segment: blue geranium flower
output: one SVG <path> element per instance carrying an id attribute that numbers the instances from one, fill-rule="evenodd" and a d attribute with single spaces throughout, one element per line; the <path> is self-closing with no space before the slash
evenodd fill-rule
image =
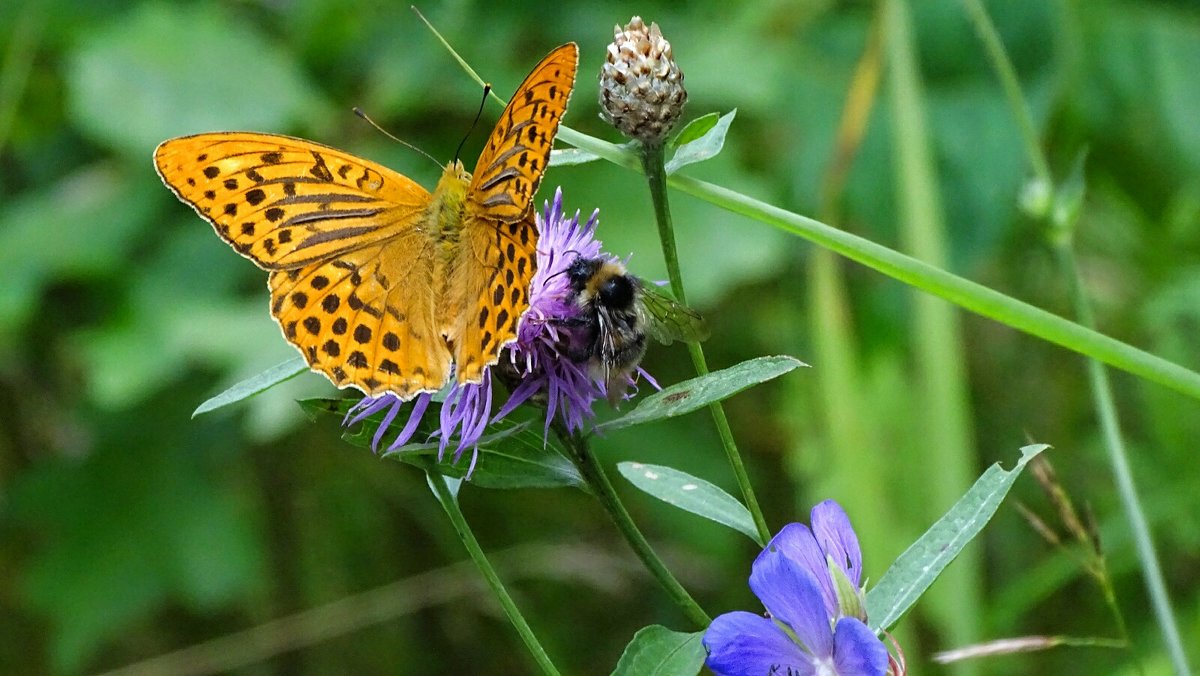
<path id="1" fill-rule="evenodd" d="M 843 509 L 831 499 L 815 506 L 811 513 L 812 530 L 800 523 L 789 524 L 778 533 L 753 563 L 749 586 L 768 611 L 766 616 L 740 611 L 723 614 L 714 620 L 702 639 L 708 653 L 707 666 L 720 676 L 885 676 L 892 663 L 886 646 L 867 625 L 861 587 L 861 554 L 857 538 Z"/>

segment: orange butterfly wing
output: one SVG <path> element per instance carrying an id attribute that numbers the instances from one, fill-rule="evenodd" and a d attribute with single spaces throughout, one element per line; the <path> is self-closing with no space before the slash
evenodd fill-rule
<path id="1" fill-rule="evenodd" d="M 312 368 L 328 376 L 338 387 L 354 386 L 373 397 L 389 391 L 402 399 L 438 389 L 448 380 L 452 356 L 434 320 L 436 310 L 433 277 L 436 244 L 415 228 L 386 242 L 356 249 L 327 262 L 271 273 L 269 284 L 272 298 L 272 311 L 289 342 L 299 348 Z"/>
<path id="2" fill-rule="evenodd" d="M 522 219 L 529 210 L 547 165 L 555 136 L 573 89 L 578 63 L 578 49 L 575 43 L 567 43 L 555 49 L 539 62 L 514 93 L 491 134 L 473 172 L 468 194 L 468 213 L 510 223 Z"/>
<path id="3" fill-rule="evenodd" d="M 312 368 L 328 376 L 339 387 L 354 386 L 372 396 L 391 391 L 405 400 L 422 391 L 436 391 L 448 378 L 451 355 L 436 325 L 433 282 L 436 246 L 420 225 L 432 198 L 424 188 L 390 169 L 321 144 L 284 136 L 241 132 L 198 134 L 165 141 L 155 152 L 156 166 L 164 182 L 185 202 L 194 207 L 235 250 L 270 271 L 271 311 L 288 341 L 298 349 Z"/>
<path id="4" fill-rule="evenodd" d="M 573 86 L 578 57 L 572 42 L 548 54 L 519 87 L 491 135 L 469 185 L 452 164 L 446 173 L 456 192 L 466 195 L 460 211 L 435 198 L 415 182 L 385 167 L 321 144 L 285 136 L 246 132 L 209 133 L 167 140 L 155 150 L 155 165 L 166 186 L 212 224 L 220 238 L 261 267 L 270 271 L 271 311 L 288 341 L 298 348 L 311 367 L 342 387 L 354 386 L 372 396 L 390 392 L 404 399 L 440 388 L 448 378 L 453 353 L 460 382 L 480 382 L 483 369 L 496 362 L 503 347 L 515 340 L 520 319 L 529 308 L 529 291 L 536 264 L 537 232 L 531 203 L 545 169 L 553 140 Z"/>
<path id="5" fill-rule="evenodd" d="M 233 248 L 265 269 L 286 269 L 328 259 L 350 250 L 385 240 L 411 228 L 430 203 L 430 194 L 419 184 L 383 166 L 321 144 L 287 136 L 245 132 L 217 132 L 181 137 L 162 142 L 155 151 L 156 168 L 163 181 L 180 199 L 193 207 Z"/>
<path id="6" fill-rule="evenodd" d="M 536 269 L 538 236 L 532 202 L 547 165 L 553 142 L 573 88 L 578 62 L 578 49 L 573 42 L 557 47 L 538 64 L 517 89 L 497 123 L 479 159 L 468 188 L 456 265 L 448 289 L 449 326 L 448 337 L 454 348 L 458 382 L 480 382 L 483 370 L 498 361 L 500 350 L 517 339 L 520 321 L 529 307 L 529 292 Z"/>

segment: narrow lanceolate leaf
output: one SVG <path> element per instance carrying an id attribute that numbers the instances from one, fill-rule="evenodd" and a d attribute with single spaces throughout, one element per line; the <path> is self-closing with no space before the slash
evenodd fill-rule
<path id="1" fill-rule="evenodd" d="M 694 119 L 688 123 L 670 143 L 670 147 L 677 148 L 687 144 L 700 138 L 714 127 L 718 122 L 720 117 L 717 113 L 713 112 Z"/>
<path id="2" fill-rule="evenodd" d="M 748 536 L 760 546 L 766 546 L 759 536 L 752 517 L 747 508 L 736 499 L 715 485 L 686 473 L 669 467 L 632 462 L 618 463 L 618 469 L 624 477 L 641 490 L 671 505 L 729 527 Z"/>
<path id="3" fill-rule="evenodd" d="M 721 152 L 729 128 L 736 114 L 736 108 L 729 113 L 720 117 L 718 121 L 700 137 L 680 146 L 672 158 L 666 162 L 664 169 L 667 175 L 672 174 L 684 166 L 706 160 L 716 156 Z"/>
<path id="4" fill-rule="evenodd" d="M 867 610 L 871 628 L 877 632 L 890 628 L 908 610 L 944 569 L 990 520 L 1028 462 L 1049 446 L 1042 444 L 1022 447 L 1022 456 L 1012 470 L 1006 471 L 997 463 L 989 467 L 957 503 L 896 560 L 867 595 Z"/>
<path id="5" fill-rule="evenodd" d="M 722 370 L 717 371 L 673 385 L 644 399 L 628 414 L 597 426 L 596 432 L 607 432 L 655 420 L 682 415 L 696 410 L 713 402 L 725 399 L 748 388 L 775 378 L 806 364 L 790 356 L 769 356 L 752 359 Z"/>
<path id="6" fill-rule="evenodd" d="M 676 632 L 659 625 L 650 625 L 638 631 L 625 650 L 612 674 L 616 676 L 695 676 L 703 665 L 706 655 L 702 642 L 703 632 L 686 633 Z"/>
<path id="7" fill-rule="evenodd" d="M 192 414 L 193 418 L 197 416 L 251 397 L 307 371 L 308 367 L 302 357 L 297 356 L 238 383 L 219 394 L 202 403 Z"/>

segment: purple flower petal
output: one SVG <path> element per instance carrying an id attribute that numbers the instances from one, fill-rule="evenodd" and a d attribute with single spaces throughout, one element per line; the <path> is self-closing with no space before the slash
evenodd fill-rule
<path id="1" fill-rule="evenodd" d="M 856 618 L 845 617 L 838 621 L 834 633 L 834 661 L 836 674 L 840 676 L 884 676 L 888 670 L 889 658 L 886 646 L 865 624 Z"/>
<path id="2" fill-rule="evenodd" d="M 776 550 L 799 565 L 811 574 L 819 586 L 825 609 L 830 617 L 838 617 L 838 603 L 834 586 L 830 577 L 824 551 L 808 527 L 800 523 L 792 523 L 785 526 L 770 542 L 759 558 L 764 558 L 771 550 Z"/>
<path id="3" fill-rule="evenodd" d="M 388 448 L 389 451 L 399 448 L 410 441 L 417 430 L 419 424 L 432 398 L 428 393 L 422 393 L 415 398 L 407 423 L 395 440 Z"/>
<path id="4" fill-rule="evenodd" d="M 847 576 L 856 587 L 861 586 L 862 556 L 858 540 L 847 515 L 840 505 L 832 500 L 826 500 L 813 507 L 811 511 L 812 530 L 822 550 L 847 572 Z"/>
<path id="5" fill-rule="evenodd" d="M 390 408 L 381 421 L 372 439 L 371 447 L 374 452 L 378 452 L 379 445 L 387 429 L 398 414 L 402 404 L 397 400 Z"/>
<path id="6" fill-rule="evenodd" d="M 767 549 L 754 562 L 749 582 L 752 590 L 773 618 L 788 625 L 801 645 L 816 658 L 830 658 L 833 654 L 833 638 L 830 617 L 823 600 L 821 589 L 811 572 L 779 551 Z"/>
<path id="7" fill-rule="evenodd" d="M 816 671 L 809 657 L 772 620 L 745 611 L 736 611 L 721 615 L 711 623 L 702 640 L 708 654 L 706 666 L 719 676 L 765 676 L 769 674 L 795 674 L 799 676 L 814 676 Z"/>

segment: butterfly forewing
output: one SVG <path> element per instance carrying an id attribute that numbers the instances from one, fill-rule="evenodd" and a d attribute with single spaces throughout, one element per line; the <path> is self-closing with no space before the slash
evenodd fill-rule
<path id="1" fill-rule="evenodd" d="M 495 364 L 502 348 L 516 340 L 520 321 L 530 305 L 529 291 L 536 268 L 537 231 L 534 217 L 531 212 L 524 220 L 508 224 L 494 223 L 489 227 L 476 226 L 464 229 L 462 243 L 464 260 L 478 261 L 478 265 L 459 265 L 452 280 L 450 339 L 454 349 L 459 382 L 479 382 L 485 367 Z"/>
<path id="2" fill-rule="evenodd" d="M 492 132 L 476 166 L 468 189 L 459 247 L 446 300 L 449 312 L 447 335 L 454 349 L 459 383 L 480 382 L 485 368 L 496 363 L 502 348 L 516 340 L 520 321 L 530 306 L 529 292 L 536 265 L 538 234 L 531 203 L 546 168 L 550 151 L 574 84 L 579 51 L 573 42 L 552 50 L 517 88 Z"/>
<path id="3" fill-rule="evenodd" d="M 548 162 L 553 141 L 573 88 L 578 60 L 578 48 L 573 42 L 555 49 L 540 62 L 522 83 L 509 101 L 477 162 L 468 195 L 475 211 L 504 222 L 514 222 L 522 219 L 530 207 Z"/>
<path id="4" fill-rule="evenodd" d="M 168 140 L 155 149 L 155 162 L 161 178 L 181 199 L 195 208 L 233 248 L 265 269 L 287 269 L 325 260 L 347 251 L 384 241 L 411 227 L 429 203 L 429 193 L 413 181 L 385 167 L 320 144 L 285 136 L 243 132 L 223 132 L 194 135 Z"/>

